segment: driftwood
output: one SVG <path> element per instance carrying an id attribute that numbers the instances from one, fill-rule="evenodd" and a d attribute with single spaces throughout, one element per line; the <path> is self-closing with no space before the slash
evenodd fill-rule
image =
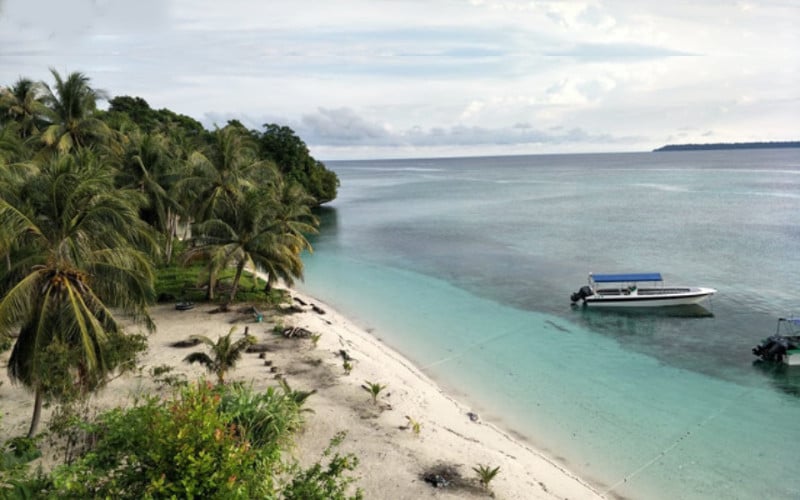
<path id="1" fill-rule="evenodd" d="M 318 306 L 314 304 L 311 305 L 311 306 L 314 312 L 319 313 L 317 314 L 324 315 L 325 313 L 325 311 Z"/>
<path id="2" fill-rule="evenodd" d="M 312 336 L 312 332 L 303 328 L 297 327 L 287 327 L 282 330 L 282 335 L 287 338 L 309 338 Z"/>
<path id="3" fill-rule="evenodd" d="M 223 304 L 207 312 L 210 314 L 214 314 L 223 313 L 229 312 L 229 308 L 228 304 Z"/>
<path id="4" fill-rule="evenodd" d="M 256 343 L 251 345 L 246 348 L 245 352 L 250 353 L 259 353 L 268 352 L 272 351 L 272 347 L 267 344 L 261 343 Z"/>
<path id="5" fill-rule="evenodd" d="M 294 296 L 293 300 L 303 306 L 307 305 L 306 302 L 299 298 L 295 297 Z"/>
<path id="6" fill-rule="evenodd" d="M 187 340 L 182 340 L 171 343 L 169 347 L 182 348 L 193 347 L 197 345 L 201 342 L 199 339 L 185 339 Z"/>

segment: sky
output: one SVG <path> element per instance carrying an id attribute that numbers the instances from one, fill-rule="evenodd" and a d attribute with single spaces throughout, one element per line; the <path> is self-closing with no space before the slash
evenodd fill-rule
<path id="1" fill-rule="evenodd" d="M 648 151 L 666 144 L 800 140 L 800 0 L 584 0 L 517 1 L 513 0 L 5 0 L 0 0 L 0 85 L 10 86 L 21 77 L 53 83 L 50 67 L 62 75 L 78 71 L 91 78 L 91 85 L 112 95 L 141 96 L 155 109 L 165 108 L 194 117 L 210 129 L 234 118 L 259 131 L 266 122 L 289 126 L 305 141 L 314 157 L 321 160 L 383 158 Z"/>

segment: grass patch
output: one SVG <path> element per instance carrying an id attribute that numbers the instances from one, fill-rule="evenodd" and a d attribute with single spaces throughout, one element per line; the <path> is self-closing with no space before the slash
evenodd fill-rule
<path id="1" fill-rule="evenodd" d="M 188 301 L 205 302 L 208 279 L 207 268 L 202 263 L 189 266 L 183 266 L 175 265 L 159 267 L 156 271 L 155 289 L 158 302 Z M 272 306 L 277 306 L 289 300 L 289 294 L 284 290 L 275 288 L 265 293 L 265 281 L 257 278 L 253 273 L 245 272 L 241 277 L 234 303 L 261 303 Z M 220 275 L 215 294 L 215 302 L 222 303 L 228 303 L 230 296 L 230 291 L 235 274 L 235 270 L 231 268 L 223 271 Z"/>

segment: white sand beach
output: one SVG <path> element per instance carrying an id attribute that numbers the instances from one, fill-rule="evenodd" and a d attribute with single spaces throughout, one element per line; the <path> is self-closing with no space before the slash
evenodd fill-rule
<path id="1" fill-rule="evenodd" d="M 357 484 L 368 498 L 416 499 L 425 498 L 479 498 L 489 496 L 476 485 L 474 467 L 484 465 L 501 469 L 489 486 L 497 499 L 579 499 L 602 498 L 598 491 L 552 459 L 472 412 L 469 408 L 442 391 L 440 387 L 405 358 L 325 304 L 292 290 L 301 312 L 283 316 L 266 315 L 263 322 L 256 322 L 254 316 L 238 306 L 232 312 L 212 313 L 214 305 L 200 305 L 188 311 L 178 311 L 171 305 L 156 305 L 150 310 L 158 330 L 149 337 L 149 349 L 140 359 L 141 370 L 115 379 L 92 399 L 99 408 L 131 404 L 134 395 L 159 391 L 149 371 L 154 367 L 172 366 L 171 375 L 184 374 L 189 381 L 207 375 L 201 366 L 183 363 L 184 356 L 200 347 L 177 348 L 170 345 L 196 333 L 215 339 L 234 328 L 242 334 L 246 330 L 271 349 L 262 356 L 248 352 L 228 375 L 229 380 L 250 381 L 256 389 L 277 385 L 276 376 L 283 376 L 293 389 L 318 391 L 305 403 L 314 413 L 305 413 L 306 423 L 293 452 L 305 465 L 314 463 L 337 432 L 346 430 L 347 436 L 338 451 L 358 455 Z M 3 438 L 26 434 L 34 400 L 32 394 L 9 382 L 5 369 L 8 353 L 3 354 L 0 395 L 3 416 L 0 426 Z M 449 466 L 472 486 L 435 488 L 422 478 L 425 473 L 438 466 Z M 308 338 L 286 338 L 273 332 L 275 320 L 320 335 L 316 345 Z M 385 385 L 376 405 L 362 385 L 367 381 Z M 352 371 L 345 375 L 343 352 L 352 359 Z M 412 432 L 407 416 L 419 423 L 419 433 Z M 46 429 L 50 409 L 44 409 L 41 428 Z"/>

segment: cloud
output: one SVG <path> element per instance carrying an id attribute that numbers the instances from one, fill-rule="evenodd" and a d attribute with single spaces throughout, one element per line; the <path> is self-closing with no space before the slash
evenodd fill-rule
<path id="1" fill-rule="evenodd" d="M 585 43 L 565 47 L 547 51 L 545 55 L 555 57 L 572 57 L 584 59 L 603 60 L 617 60 L 621 58 L 632 59 L 647 59 L 698 55 L 683 51 L 662 47 L 630 43 L 595 43 L 591 44 Z"/>
<path id="2" fill-rule="evenodd" d="M 567 130 L 560 129 L 540 130 L 533 127 L 529 124 L 518 124 L 493 128 L 489 127 L 457 125 L 448 127 L 430 127 L 416 126 L 401 130 L 394 130 L 389 126 L 371 122 L 359 116 L 351 109 L 327 109 L 322 108 L 315 113 L 303 116 L 302 123 L 296 124 L 298 133 L 304 138 L 310 147 L 363 146 L 377 146 L 381 147 L 398 146 L 420 148 L 460 145 L 510 145 L 533 144 L 562 144 L 568 142 L 597 143 L 623 143 L 631 141 L 632 137 L 614 137 L 609 134 L 592 134 L 578 127 Z"/>
<path id="3" fill-rule="evenodd" d="M 551 145 L 547 152 L 652 149 L 684 125 L 714 131 L 716 140 L 794 139 L 800 103 L 797 98 L 799 61 L 796 53 L 799 6 L 785 0 L 744 0 L 737 6 L 721 1 L 672 3 L 655 0 L 631 2 L 540 0 L 472 0 L 468 1 L 376 0 L 229 0 L 146 0 L 135 2 L 112 0 L 0 0 L 0 86 L 23 76 L 50 82 L 49 66 L 62 73 L 81 71 L 97 86 L 115 95 L 136 95 L 153 105 L 196 117 L 209 127 L 234 118 L 257 130 L 264 122 L 290 125 L 311 148 L 337 155 L 423 154 L 432 150 L 459 155 L 463 151 L 517 152 L 542 151 L 539 145 Z"/>
<path id="4" fill-rule="evenodd" d="M 335 109 L 320 108 L 317 113 L 302 116 L 303 129 L 310 140 L 328 145 L 345 144 L 380 143 L 387 140 L 391 141 L 391 135 L 386 128 L 380 125 L 368 122 L 356 114 L 353 110 L 345 108 Z"/>

